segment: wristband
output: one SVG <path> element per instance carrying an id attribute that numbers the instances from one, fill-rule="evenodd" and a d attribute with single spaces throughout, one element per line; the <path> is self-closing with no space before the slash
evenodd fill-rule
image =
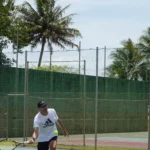
<path id="1" fill-rule="evenodd" d="M 36 140 L 33 136 L 32 138 L 34 142 Z"/>

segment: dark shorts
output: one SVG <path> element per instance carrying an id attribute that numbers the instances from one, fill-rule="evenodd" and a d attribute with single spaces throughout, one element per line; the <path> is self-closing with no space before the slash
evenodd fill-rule
<path id="1" fill-rule="evenodd" d="M 52 137 L 49 141 L 43 142 L 38 142 L 37 149 L 40 150 L 48 150 L 49 148 L 49 143 L 54 140 L 58 141 L 57 140 L 57 138 L 59 137 L 56 136 Z"/>

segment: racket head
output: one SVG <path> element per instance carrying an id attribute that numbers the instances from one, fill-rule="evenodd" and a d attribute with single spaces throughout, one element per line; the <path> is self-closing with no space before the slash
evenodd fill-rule
<path id="1" fill-rule="evenodd" d="M 16 145 L 16 143 L 12 140 L 0 140 L 0 149 L 3 150 L 12 150 Z"/>
<path id="2" fill-rule="evenodd" d="M 21 147 L 26 146 L 24 145 L 29 143 L 29 141 L 25 141 L 23 142 L 16 142 L 16 146 L 11 150 L 15 150 L 17 147 Z"/>
<path id="3" fill-rule="evenodd" d="M 0 140 L 0 149 L 3 150 L 14 150 L 18 148 L 19 147 L 21 147 L 26 146 L 24 145 L 29 143 L 29 141 L 19 142 L 9 139 L 10 140 Z"/>

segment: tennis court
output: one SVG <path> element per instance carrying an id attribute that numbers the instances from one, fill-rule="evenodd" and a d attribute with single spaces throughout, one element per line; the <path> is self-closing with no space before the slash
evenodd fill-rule
<path id="1" fill-rule="evenodd" d="M 140 149 L 144 150 L 148 148 L 148 139 L 147 137 L 148 133 L 146 132 L 136 132 L 132 133 L 120 133 L 98 134 L 97 137 L 97 146 L 103 148 L 103 149 L 114 150 L 114 148 L 119 148 L 119 150 L 133 149 L 136 150 Z M 83 135 L 71 135 L 67 138 L 62 136 L 59 136 L 58 141 L 58 148 L 62 150 L 63 149 L 83 149 L 85 148 L 83 145 Z M 86 135 L 85 144 L 86 148 L 88 147 L 92 150 L 92 148 L 93 150 L 95 145 L 94 134 L 88 134 Z M 29 145 L 25 147 L 17 147 L 16 150 L 31 150 L 36 149 L 36 144 L 32 145 Z M 12 146 L 8 145 L 0 145 L 0 149 L 3 150 L 11 150 L 12 148 Z M 29 147 L 30 146 L 32 147 Z"/>
<path id="2" fill-rule="evenodd" d="M 119 147 L 126 148 L 124 147 L 132 148 L 147 149 L 148 145 L 148 133 L 146 132 L 134 132 L 132 133 L 120 133 L 98 134 L 97 137 L 97 144 L 98 146 L 109 147 L 107 146 L 115 147 Z M 71 145 L 83 145 L 83 139 L 82 135 L 73 135 L 68 138 L 60 137 L 58 141 L 58 144 Z M 86 134 L 85 145 L 88 146 L 94 146 L 95 143 L 94 134 L 88 134 L 87 136 Z M 109 149 L 111 150 L 111 148 Z"/>
<path id="3" fill-rule="evenodd" d="M 31 147 L 19 147 L 14 150 L 35 150 L 37 148 Z M 0 149 L 3 150 L 12 150 L 12 146 L 1 146 Z"/>
<path id="4" fill-rule="evenodd" d="M 10 144 L 10 145 L 0 145 L 0 150 L 37 150 L 36 146 L 19 146 L 15 148 L 15 146 Z M 59 150 L 58 148 L 57 150 Z M 15 148 L 15 149 L 14 149 Z"/>

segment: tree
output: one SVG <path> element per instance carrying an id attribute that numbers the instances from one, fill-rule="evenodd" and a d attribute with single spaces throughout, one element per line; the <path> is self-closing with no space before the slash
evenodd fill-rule
<path id="1" fill-rule="evenodd" d="M 107 75 L 108 73 L 109 77 L 115 77 L 123 79 L 127 79 L 138 80 L 141 78 L 142 78 L 141 73 L 143 70 L 144 61 L 145 61 L 144 57 L 142 55 L 142 51 L 137 48 L 136 44 L 133 43 L 131 39 L 126 40 L 128 41 L 122 41 L 123 48 L 115 50 L 117 51 L 110 54 L 111 58 L 114 60 L 112 65 L 108 66 L 107 71 Z"/>
<path id="2" fill-rule="evenodd" d="M 6 66 L 11 67 L 12 64 L 13 66 L 13 59 L 12 61 L 9 57 L 8 59 L 7 57 L 4 53 L 0 52 L 0 66 Z"/>
<path id="3" fill-rule="evenodd" d="M 51 70 L 51 71 L 56 72 L 67 73 L 78 74 L 78 69 L 74 67 L 72 67 L 65 65 L 59 66 L 61 65 L 52 65 Z M 31 69 L 35 69 L 47 71 L 50 71 L 50 66 L 44 65 L 39 67 L 33 66 L 32 65 Z"/>
<path id="4" fill-rule="evenodd" d="M 10 43 L 9 39 L 8 38 L 7 39 L 8 35 L 10 35 L 11 31 L 10 33 L 11 19 L 12 19 L 11 16 L 12 11 L 14 7 L 14 0 L 1 0 L 0 3 L 0 23 L 1 21 L 0 26 L 0 50 L 1 52 L 3 48 L 6 48 L 8 43 Z"/>
<path id="5" fill-rule="evenodd" d="M 37 46 L 38 43 L 41 43 L 41 50 L 38 65 L 39 67 L 41 64 L 42 58 L 46 42 L 48 45 L 49 49 L 52 55 L 53 49 L 52 43 L 64 49 L 65 47 L 66 46 L 77 47 L 79 46 L 72 42 L 75 38 L 80 37 L 81 37 L 79 30 L 70 27 L 70 26 L 73 22 L 72 21 L 72 17 L 76 14 L 72 14 L 65 16 L 64 15 L 65 11 L 69 8 L 70 5 L 67 6 L 63 8 L 61 6 L 57 5 L 55 0 L 35 0 L 36 8 L 35 10 L 28 2 L 26 2 L 20 6 L 20 8 L 19 12 L 21 15 L 19 16 L 22 20 L 28 24 L 28 26 L 32 28 L 32 31 L 30 35 L 30 39 L 32 43 L 32 45 Z"/>
<path id="6" fill-rule="evenodd" d="M 144 35 L 141 36 L 139 40 L 139 43 L 137 45 L 139 49 L 141 49 L 143 57 L 145 57 L 145 62 L 143 66 L 140 67 L 143 68 L 141 72 L 141 74 L 143 78 L 145 81 L 150 80 L 150 27 L 145 31 Z"/>
<path id="7" fill-rule="evenodd" d="M 14 8 L 14 0 L 1 0 L 0 3 L 0 21 L 1 19 L 0 28 L 0 36 L 4 35 L 2 36 L 4 36 L 8 34 L 7 32 L 11 23 L 11 18 L 12 20 L 11 15 L 11 13 Z"/>
<path id="8" fill-rule="evenodd" d="M 18 18 L 16 18 L 12 24 L 11 29 L 12 32 L 11 33 L 9 36 L 9 38 L 13 44 L 13 50 L 18 53 L 22 53 L 22 50 L 21 49 L 31 44 L 30 39 L 29 37 L 32 30 L 33 29 L 29 28 L 25 22 Z"/>
<path id="9" fill-rule="evenodd" d="M 0 3 L 0 22 L 1 20 L 0 29 L 0 50 L 1 50 L 7 47 L 8 43 L 13 43 L 13 48 L 17 50 L 18 52 L 18 48 L 20 50 L 21 48 L 26 46 L 30 44 L 29 41 L 29 28 L 27 28 L 26 24 L 21 20 L 15 17 L 17 16 L 17 9 L 18 9 L 14 4 L 14 0 L 1 0 Z"/>
<path id="10" fill-rule="evenodd" d="M 140 37 L 140 42 L 137 44 L 138 48 L 142 50 L 142 54 L 144 55 L 147 60 L 150 59 L 150 26 L 147 30 L 146 32 L 145 30 L 145 34 Z"/>
<path id="11" fill-rule="evenodd" d="M 13 64 L 13 60 L 10 59 L 2 52 L 5 47 L 6 49 L 9 42 L 10 44 L 10 41 L 8 37 L 10 35 L 11 31 L 10 28 L 11 30 L 11 23 L 12 17 L 11 19 L 12 12 L 14 8 L 14 0 L 1 0 L 0 3 L 0 23 L 1 21 L 0 26 L 0 66 L 9 66 L 9 67 Z"/>

